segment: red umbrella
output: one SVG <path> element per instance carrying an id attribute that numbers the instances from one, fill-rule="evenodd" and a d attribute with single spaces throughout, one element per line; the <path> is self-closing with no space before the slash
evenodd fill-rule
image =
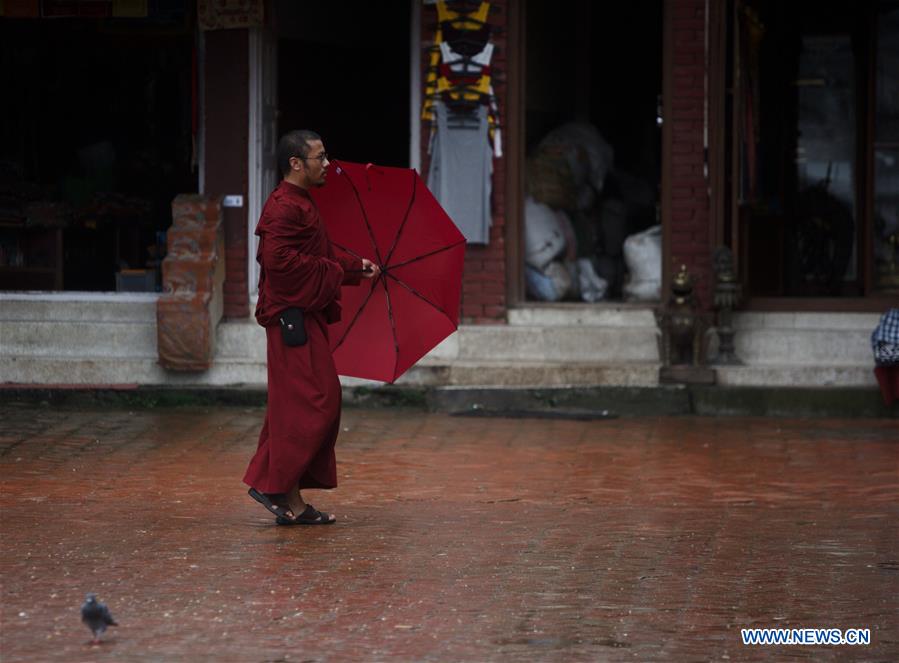
<path id="1" fill-rule="evenodd" d="M 413 169 L 393 168 L 334 161 L 329 173 L 327 185 L 312 192 L 332 243 L 339 250 L 377 263 L 381 269 L 379 277 L 342 290 L 343 320 L 330 328 L 331 347 L 339 374 L 392 382 L 458 327 L 458 322 L 465 239 Z"/>

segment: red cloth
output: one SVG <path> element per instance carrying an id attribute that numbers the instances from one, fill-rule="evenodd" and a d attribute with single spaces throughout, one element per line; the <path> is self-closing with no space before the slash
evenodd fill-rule
<path id="1" fill-rule="evenodd" d="M 894 401 L 899 400 L 899 366 L 877 366 L 874 371 L 880 387 L 881 394 L 885 403 L 888 407 L 892 405 Z"/>
<path id="2" fill-rule="evenodd" d="M 260 237 L 256 260 L 262 265 L 256 314 L 257 323 L 267 328 L 268 401 L 266 414 L 257 449 L 244 476 L 244 482 L 264 493 L 288 493 L 299 483 L 300 488 L 333 488 L 337 485 L 334 447 L 339 429 L 341 401 L 341 389 L 329 347 L 328 324 L 340 320 L 339 296 L 341 284 L 351 285 L 360 283 L 362 266 L 360 259 L 335 255 L 316 206 L 306 190 L 282 180 L 266 202 L 255 233 Z M 307 341 L 303 346 L 288 347 L 282 342 L 279 321 L 280 312 L 289 307 L 304 309 Z"/>

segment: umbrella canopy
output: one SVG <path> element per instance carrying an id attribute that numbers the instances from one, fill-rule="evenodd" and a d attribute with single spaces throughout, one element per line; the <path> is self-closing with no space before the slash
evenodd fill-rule
<path id="1" fill-rule="evenodd" d="M 330 329 L 331 346 L 338 374 L 392 382 L 458 327 L 459 310 L 465 239 L 414 170 L 334 161 L 327 185 L 312 192 L 332 243 L 337 249 L 359 258 L 367 258 L 380 265 L 381 273 L 376 279 L 364 280 L 360 286 L 345 287 L 342 292 L 343 318 Z"/>

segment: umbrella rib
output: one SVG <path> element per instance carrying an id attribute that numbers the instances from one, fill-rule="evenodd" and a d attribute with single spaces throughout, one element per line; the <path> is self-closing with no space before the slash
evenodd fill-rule
<path id="1" fill-rule="evenodd" d="M 350 249 L 339 244 L 335 242 L 331 241 L 330 243 L 334 246 L 343 251 L 352 257 L 361 261 L 364 259 L 355 252 Z M 369 270 L 364 269 L 343 269 L 347 273 L 365 273 Z"/>
<path id="2" fill-rule="evenodd" d="M 394 369 L 392 375 L 391 383 L 396 379 L 399 356 L 399 347 L 396 329 L 396 322 L 393 313 L 391 299 L 386 277 L 381 279 L 385 292 L 387 304 L 388 314 L 391 325 L 394 343 L 395 356 L 394 363 Z"/>
<path id="3" fill-rule="evenodd" d="M 416 197 L 417 185 L 418 177 L 414 170 L 409 169 L 412 176 L 412 191 L 406 211 L 394 239 L 393 244 L 388 252 L 385 264 L 389 264 L 391 258 L 398 244 L 400 237 L 408 219 Z"/>
<path id="4" fill-rule="evenodd" d="M 390 265 L 391 270 L 416 262 L 456 247 L 461 244 L 464 244 L 466 240 L 464 238 L 455 243 L 416 257 L 401 263 Z"/>
<path id="5" fill-rule="evenodd" d="M 343 334 L 333 348 L 332 353 L 340 347 L 355 324 L 367 304 L 371 298 L 377 285 L 375 282 L 371 288 L 365 299 L 356 311 L 354 317 L 346 328 Z M 382 279 L 384 275 L 379 275 L 378 280 Z"/>
<path id="6" fill-rule="evenodd" d="M 368 219 L 366 211 L 358 191 L 348 173 L 343 169 L 343 173 L 351 187 L 358 204 L 373 248 L 379 265 L 383 265 L 384 263 L 381 258 L 371 225 Z"/>
<path id="7" fill-rule="evenodd" d="M 453 326 L 454 330 L 459 328 L 452 320 L 446 311 L 441 307 L 433 302 L 409 285 L 395 276 L 394 274 L 388 272 L 387 276 L 391 278 L 404 287 L 412 294 L 428 304 L 444 315 Z"/>
<path id="8" fill-rule="evenodd" d="M 336 242 L 332 241 L 330 243 L 348 254 L 357 259 L 361 260 L 363 258 L 356 253 L 350 249 Z"/>

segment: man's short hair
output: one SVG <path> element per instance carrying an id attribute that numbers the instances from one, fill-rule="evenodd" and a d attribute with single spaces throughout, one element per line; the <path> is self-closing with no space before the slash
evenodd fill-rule
<path id="1" fill-rule="evenodd" d="M 309 142 L 323 139 L 318 134 L 310 130 L 295 130 L 289 132 L 281 137 L 278 144 L 277 151 L 277 162 L 282 176 L 287 174 L 290 170 L 290 158 L 294 157 L 307 158 L 309 151 Z"/>

